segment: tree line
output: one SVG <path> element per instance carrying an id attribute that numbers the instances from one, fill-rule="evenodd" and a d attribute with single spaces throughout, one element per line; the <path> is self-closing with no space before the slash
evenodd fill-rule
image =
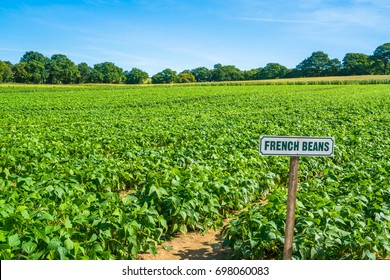
<path id="1" fill-rule="evenodd" d="M 232 65 L 225 65 L 217 64 L 211 69 L 200 67 L 190 70 L 185 70 L 179 73 L 168 68 L 150 77 L 145 71 L 134 67 L 129 71 L 125 71 L 111 62 L 102 62 L 91 67 L 86 63 L 81 63 L 77 65 L 64 54 L 55 54 L 49 58 L 38 52 L 32 51 L 27 51 L 16 65 L 6 61 L 0 61 L 0 83 L 14 82 L 19 83 L 42 84 L 71 84 L 90 83 L 135 84 L 152 83 L 156 84 L 171 83 L 183 83 L 229 81 L 254 80 L 286 78 L 330 76 L 369 75 L 384 75 L 389 74 L 390 52 L 390 43 L 386 43 L 377 47 L 371 55 L 359 53 L 346 53 L 342 61 L 336 58 L 332 59 L 325 53 L 321 51 L 314 52 L 292 69 L 286 67 L 278 63 L 269 63 L 263 67 L 243 71 Z"/>

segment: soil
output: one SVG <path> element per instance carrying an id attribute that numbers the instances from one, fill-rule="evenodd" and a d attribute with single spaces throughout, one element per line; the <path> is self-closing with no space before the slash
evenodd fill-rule
<path id="1" fill-rule="evenodd" d="M 228 248 L 222 248 L 223 239 L 221 233 L 222 228 L 215 230 L 210 230 L 205 233 L 192 232 L 175 236 L 172 240 L 166 242 L 158 246 L 158 252 L 156 255 L 148 254 L 139 254 L 139 260 L 223 260 L 227 259 L 230 251 Z M 120 196 L 123 197 L 132 192 L 131 190 L 129 191 L 124 191 L 120 192 Z M 229 219 L 225 219 L 224 224 L 228 223 Z"/>
<path id="2" fill-rule="evenodd" d="M 146 254 L 141 254 L 138 259 L 145 260 L 223 260 L 228 259 L 229 249 L 225 248 L 222 248 L 223 239 L 220 234 L 221 229 L 215 231 L 211 230 L 206 233 L 197 233 L 193 232 L 179 235 L 171 240 L 161 244 L 158 248 L 158 252 L 156 255 Z"/>

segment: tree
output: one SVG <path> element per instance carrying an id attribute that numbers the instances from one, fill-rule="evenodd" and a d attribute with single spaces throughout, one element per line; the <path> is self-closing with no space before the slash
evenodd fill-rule
<path id="1" fill-rule="evenodd" d="M 295 78 L 302 77 L 302 75 L 301 71 L 297 70 L 297 68 L 293 68 L 295 69 L 288 69 L 288 72 L 286 73 L 285 78 Z"/>
<path id="2" fill-rule="evenodd" d="M 50 58 L 48 69 L 49 73 L 49 77 L 48 79 L 49 83 L 56 84 L 65 84 L 76 83 L 80 77 L 80 73 L 78 68 L 69 58 L 62 54 L 55 54 Z"/>
<path id="3" fill-rule="evenodd" d="M 339 75 L 342 67 L 342 65 L 339 59 L 335 58 L 336 59 L 331 59 L 327 69 L 323 72 L 324 76 L 335 76 Z"/>
<path id="4" fill-rule="evenodd" d="M 110 62 L 102 62 L 104 63 L 97 64 L 95 65 L 91 74 L 92 78 L 92 82 L 101 83 L 112 83 L 117 84 L 122 82 L 123 78 L 123 69 Z"/>
<path id="5" fill-rule="evenodd" d="M 243 73 L 243 79 L 246 80 L 254 80 L 259 79 L 260 71 L 263 69 L 261 68 L 256 68 L 258 69 L 244 70 Z"/>
<path id="6" fill-rule="evenodd" d="M 359 53 L 348 53 L 344 56 L 343 60 L 341 73 L 345 75 L 363 75 L 370 74 L 370 57 L 367 55 Z"/>
<path id="7" fill-rule="evenodd" d="M 0 83 L 7 82 L 12 82 L 14 77 L 12 69 L 13 65 L 10 62 L 6 61 L 0 61 Z"/>
<path id="8" fill-rule="evenodd" d="M 91 77 L 93 70 L 87 63 L 83 62 L 77 65 L 78 69 L 78 70 L 80 74 L 78 81 L 78 83 L 87 83 L 92 81 L 92 77 Z"/>
<path id="9" fill-rule="evenodd" d="M 20 83 L 30 83 L 31 78 L 29 77 L 31 76 L 27 69 L 27 62 L 21 62 L 19 63 L 14 65 L 13 69 L 14 77 L 15 82 Z"/>
<path id="10" fill-rule="evenodd" d="M 263 67 L 259 73 L 259 78 L 262 79 L 269 79 L 282 78 L 287 74 L 288 70 L 286 67 L 277 63 L 268 63 L 264 68 Z"/>
<path id="11" fill-rule="evenodd" d="M 212 72 L 212 81 L 236 81 L 243 80 L 243 74 L 241 70 L 232 65 L 223 66 L 220 64 L 216 64 L 215 66 L 214 64 L 214 69 Z"/>
<path id="12" fill-rule="evenodd" d="M 311 56 L 307 58 L 297 65 L 296 69 L 300 72 L 301 76 L 305 77 L 328 76 L 337 74 L 341 66 L 340 60 L 336 59 L 330 59 L 327 54 L 321 51 L 316 51 L 318 52 L 313 52 Z"/>
<path id="13" fill-rule="evenodd" d="M 29 83 L 33 83 L 37 84 L 41 83 L 45 83 L 48 77 L 48 73 L 47 68 L 49 61 L 49 59 L 40 53 L 32 51 L 30 51 L 25 53 L 22 57 L 20 61 L 22 63 L 27 63 L 22 67 L 25 67 L 25 69 L 28 73 L 27 80 L 26 80 L 22 82 Z"/>
<path id="14" fill-rule="evenodd" d="M 188 70 L 184 70 L 184 71 L 178 74 L 176 82 L 177 81 L 179 83 L 192 83 L 196 82 L 195 76 Z"/>
<path id="15" fill-rule="evenodd" d="M 381 45 L 376 48 L 373 54 L 374 59 L 377 60 L 378 64 L 379 64 L 383 74 L 385 75 L 389 73 L 388 68 L 388 67 L 390 60 L 390 43 L 386 43 Z"/>
<path id="16" fill-rule="evenodd" d="M 155 84 L 163 84 L 172 83 L 176 81 L 177 77 L 177 72 L 168 68 L 152 76 L 152 83 Z"/>
<path id="17" fill-rule="evenodd" d="M 149 77 L 148 73 L 136 68 L 132 68 L 132 70 L 130 71 L 125 71 L 124 73 L 125 79 L 125 83 L 128 84 L 141 84 L 146 83 L 149 78 Z"/>
<path id="18" fill-rule="evenodd" d="M 196 82 L 209 82 L 211 81 L 211 77 L 212 71 L 208 69 L 205 67 L 199 67 L 194 69 L 193 68 L 190 72 L 195 78 Z"/>

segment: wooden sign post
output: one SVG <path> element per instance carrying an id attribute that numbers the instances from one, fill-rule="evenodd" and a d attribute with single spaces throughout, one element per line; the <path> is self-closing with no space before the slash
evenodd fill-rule
<path id="1" fill-rule="evenodd" d="M 285 238 L 283 256 L 283 260 L 290 260 L 292 257 L 292 253 L 295 217 L 296 198 L 298 179 L 299 156 L 332 156 L 334 153 L 334 138 L 330 137 L 298 137 L 276 136 L 260 136 L 260 155 L 265 156 L 270 156 L 274 155 L 281 156 L 290 156 L 290 163 L 288 189 L 288 195 L 286 219 Z"/>
<path id="2" fill-rule="evenodd" d="M 289 182 L 288 183 L 288 198 L 287 205 L 286 222 L 285 239 L 283 255 L 283 260 L 290 260 L 292 256 L 293 237 L 294 231 L 295 216 L 296 200 L 298 177 L 299 157 L 295 156 L 291 156 L 290 159 Z"/>

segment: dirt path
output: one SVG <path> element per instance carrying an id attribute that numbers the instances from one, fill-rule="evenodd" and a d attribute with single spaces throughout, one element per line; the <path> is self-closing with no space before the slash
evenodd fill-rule
<path id="1" fill-rule="evenodd" d="M 198 233 L 193 233 L 181 234 L 175 238 L 162 244 L 158 248 L 158 253 L 154 256 L 150 254 L 142 254 L 138 257 L 142 260 L 222 260 L 227 259 L 229 250 L 222 247 L 223 238 L 220 235 L 220 229 L 216 231 L 211 230 L 204 234 Z"/>

